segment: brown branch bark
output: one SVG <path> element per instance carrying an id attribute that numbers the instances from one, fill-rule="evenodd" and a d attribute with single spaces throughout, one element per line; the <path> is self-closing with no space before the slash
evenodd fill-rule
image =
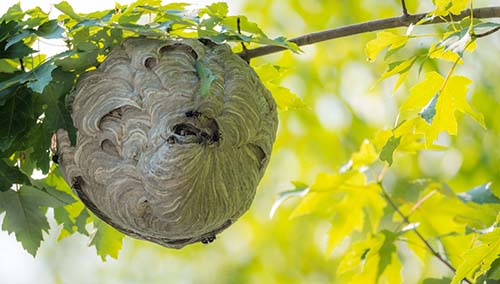
<path id="1" fill-rule="evenodd" d="M 392 28 L 405 27 L 416 23 L 430 13 L 419 13 L 421 14 L 403 15 L 396 17 L 381 19 L 331 29 L 312 33 L 290 39 L 290 41 L 295 43 L 299 46 L 303 46 L 312 44 L 337 38 L 345 37 L 359 34 Z M 267 46 L 257 47 L 257 48 L 245 50 L 239 53 L 239 56 L 248 61 L 253 58 L 262 56 L 282 51 L 286 49 L 286 48 L 278 46 L 268 45 Z M 500 6 L 493 7 L 486 7 L 473 9 L 473 14 L 475 19 L 484 18 L 500 18 Z M 452 15 L 451 18 L 454 21 L 458 21 L 470 15 L 470 10 L 464 10 L 458 15 Z M 446 22 L 442 19 L 437 17 L 430 21 L 429 21 L 424 24 L 433 24 Z"/>

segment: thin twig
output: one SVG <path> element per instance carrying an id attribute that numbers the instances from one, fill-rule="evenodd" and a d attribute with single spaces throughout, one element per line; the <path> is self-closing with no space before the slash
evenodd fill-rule
<path id="1" fill-rule="evenodd" d="M 495 28 L 494 28 L 486 32 L 478 34 L 475 35 L 476 38 L 479 38 L 487 36 L 496 32 L 500 30 L 500 26 Z"/>
<path id="2" fill-rule="evenodd" d="M 421 14 L 404 15 L 396 17 L 381 19 L 345 26 L 308 34 L 290 39 L 290 41 L 300 46 L 308 45 L 337 38 L 345 37 L 359 34 L 392 28 L 409 26 L 411 24 L 415 24 L 430 13 L 419 13 Z M 247 61 L 253 58 L 279 52 L 287 49 L 280 46 L 268 45 L 242 51 L 238 55 Z M 474 8 L 472 11 L 474 18 L 500 18 L 500 5 L 493 7 Z M 471 9 L 463 10 L 459 15 L 450 15 L 452 21 L 459 21 L 471 15 Z M 446 22 L 445 20 L 439 17 L 434 18 L 421 24 L 433 24 Z"/>
<path id="3" fill-rule="evenodd" d="M 238 17 L 237 20 L 237 29 L 239 34 L 241 35 L 240 17 Z M 248 50 L 244 42 L 241 42 L 241 44 L 243 51 L 247 51 Z"/>
<path id="4" fill-rule="evenodd" d="M 433 248 L 430 244 L 416 228 L 413 230 L 417 236 L 425 245 L 433 255 L 437 258 L 451 270 L 452 270 L 455 274 L 456 270 L 453 265 L 449 262 L 437 251 Z M 383 196 L 394 210 L 398 213 L 405 223 L 410 224 L 412 224 L 411 223 L 408 218 L 399 208 L 395 203 L 390 196 L 385 190 L 381 183 L 379 183 L 380 186 L 382 190 L 382 194 Z M 472 283 L 469 279 L 465 278 L 462 280 L 468 283 L 473 284 Z"/>
<path id="5" fill-rule="evenodd" d="M 414 204 L 406 216 L 407 218 L 413 214 L 420 206 L 437 192 L 436 190 L 433 190 L 427 194 L 419 200 Z M 399 225 L 398 223 L 397 229 L 398 229 L 406 222 L 402 221 Z"/>
<path id="6" fill-rule="evenodd" d="M 24 60 L 23 62 L 22 58 L 19 58 L 20 67 L 23 72 L 26 72 L 24 64 Z"/>
<path id="7" fill-rule="evenodd" d="M 401 0 L 401 4 L 402 8 L 403 16 L 409 16 L 406 5 L 405 0 Z"/>

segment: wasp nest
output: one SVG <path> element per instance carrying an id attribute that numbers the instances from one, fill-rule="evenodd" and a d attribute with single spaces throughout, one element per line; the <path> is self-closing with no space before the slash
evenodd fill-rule
<path id="1" fill-rule="evenodd" d="M 130 38 L 110 53 L 105 61 L 95 70 L 82 75 L 71 97 L 72 118 L 77 131 L 77 143 L 72 147 L 65 130 L 57 132 L 60 164 L 64 177 L 88 208 L 105 221 L 127 235 L 157 243 L 167 247 L 178 248 L 197 242 L 210 243 L 217 234 L 235 222 L 250 206 L 269 160 L 278 122 L 275 102 L 256 74 L 246 62 L 232 52 L 228 45 L 218 45 L 203 39 L 160 40 L 141 38 Z"/>

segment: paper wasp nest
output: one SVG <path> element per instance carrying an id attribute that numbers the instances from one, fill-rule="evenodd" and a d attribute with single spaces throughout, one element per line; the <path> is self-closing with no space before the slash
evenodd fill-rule
<path id="1" fill-rule="evenodd" d="M 120 231 L 130 236 L 151 241 L 168 247 L 179 248 L 194 242 L 211 242 L 217 234 L 232 224 L 250 207 L 257 186 L 269 161 L 278 123 L 275 103 L 271 95 L 248 64 L 238 56 L 232 53 L 228 45 L 218 45 L 203 39 L 160 40 L 141 38 L 130 38 L 110 53 L 105 61 L 95 70 L 81 76 L 71 97 L 72 118 L 77 131 L 76 146 L 71 146 L 66 131 L 60 130 L 57 134 L 60 165 L 65 178 L 89 209 L 102 219 Z"/>

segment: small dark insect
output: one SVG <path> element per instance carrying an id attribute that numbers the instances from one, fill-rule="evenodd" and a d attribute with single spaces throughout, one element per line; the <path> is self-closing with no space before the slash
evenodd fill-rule
<path id="1" fill-rule="evenodd" d="M 205 144 L 208 142 L 206 141 L 210 141 L 210 135 L 205 132 L 201 132 L 199 136 L 199 144 Z"/>
<path id="2" fill-rule="evenodd" d="M 82 184 L 83 186 L 85 182 L 84 182 L 82 177 L 81 176 L 77 176 L 72 179 L 72 183 L 71 187 L 77 191 L 77 192 L 82 189 Z"/>
<path id="3" fill-rule="evenodd" d="M 211 235 L 209 236 L 205 236 L 200 239 L 201 243 L 206 244 L 212 243 L 216 238 L 216 236 L 215 235 Z"/>
<path id="4" fill-rule="evenodd" d="M 169 136 L 166 140 L 168 144 L 175 144 L 176 142 L 176 138 L 173 136 Z"/>
<path id="5" fill-rule="evenodd" d="M 213 143 L 218 142 L 222 137 L 221 133 L 219 132 L 221 131 L 216 130 L 218 131 L 215 131 L 210 140 Z"/>
<path id="6" fill-rule="evenodd" d="M 197 118 L 201 116 L 202 114 L 202 113 L 197 111 L 191 110 L 189 112 L 188 110 L 185 114 L 186 117 L 190 117 Z"/>
<path id="7" fill-rule="evenodd" d="M 52 156 L 52 161 L 57 164 L 59 163 L 59 155 L 55 154 Z"/>

